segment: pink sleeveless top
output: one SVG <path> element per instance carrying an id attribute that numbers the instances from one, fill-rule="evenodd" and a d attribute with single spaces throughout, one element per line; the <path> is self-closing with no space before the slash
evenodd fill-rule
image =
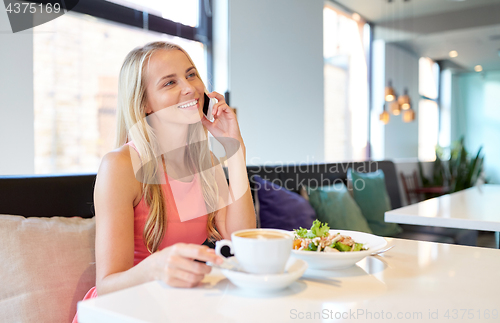
<path id="1" fill-rule="evenodd" d="M 195 174 L 192 182 L 182 182 L 168 177 L 165 184 L 161 184 L 166 204 L 167 228 L 163 239 L 160 245 L 159 250 L 163 249 L 179 242 L 186 243 L 202 244 L 208 238 L 207 229 L 208 216 L 200 182 L 199 174 Z M 150 254 L 143 239 L 143 234 L 149 210 L 143 197 L 140 202 L 134 208 L 134 266 L 146 258 Z M 131 146 L 137 151 L 133 142 L 128 142 L 127 145 Z"/>
<path id="2" fill-rule="evenodd" d="M 195 174 L 194 179 L 188 183 L 175 180 L 170 177 L 166 178 L 166 184 L 162 184 L 162 188 L 166 204 L 167 228 L 159 249 L 163 249 L 177 243 L 188 243 L 201 244 L 208 238 L 207 227 L 208 217 L 205 202 L 203 197 L 199 175 Z M 149 209 L 143 197 L 140 202 L 134 208 L 134 266 L 150 255 L 143 239 L 143 233 L 148 215 Z M 82 300 L 98 297 L 95 286 L 88 291 Z M 78 315 L 76 314 L 73 319 L 72 323 L 78 323 Z M 137 150 L 132 141 L 126 144 Z"/>

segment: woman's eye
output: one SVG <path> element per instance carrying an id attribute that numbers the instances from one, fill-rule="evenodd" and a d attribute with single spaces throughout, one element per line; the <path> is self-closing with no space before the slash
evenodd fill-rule
<path id="1" fill-rule="evenodd" d="M 174 84 L 174 81 L 172 81 L 165 83 L 164 86 L 168 86 Z"/>
<path id="2" fill-rule="evenodd" d="M 190 73 L 188 76 L 188 78 L 191 77 L 195 77 L 196 75 L 196 73 L 192 72 L 194 73 Z"/>

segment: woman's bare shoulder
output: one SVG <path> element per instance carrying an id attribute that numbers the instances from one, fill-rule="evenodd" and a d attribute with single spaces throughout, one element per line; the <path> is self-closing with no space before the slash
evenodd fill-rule
<path id="1" fill-rule="evenodd" d="M 134 196 L 134 202 L 137 202 L 141 195 L 141 187 L 140 182 L 136 179 L 132 161 L 134 157 L 133 154 L 137 154 L 134 149 L 127 145 L 121 147 L 107 153 L 102 159 L 97 176 L 97 183 L 101 182 L 107 186 L 119 187 L 122 192 L 128 191 L 130 194 Z"/>
<path id="2" fill-rule="evenodd" d="M 131 146 L 125 145 L 115 149 L 109 152 L 104 156 L 102 160 L 100 169 L 103 168 L 107 168 L 111 167 L 115 169 L 120 172 L 133 172 L 133 166 L 132 161 L 137 157 L 133 156 L 138 154 Z"/>

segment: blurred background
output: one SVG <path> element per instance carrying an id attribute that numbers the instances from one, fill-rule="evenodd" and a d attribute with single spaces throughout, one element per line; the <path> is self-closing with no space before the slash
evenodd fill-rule
<path id="1" fill-rule="evenodd" d="M 251 165 L 377 160 L 393 160 L 404 168 L 405 163 L 427 162 L 430 166 L 438 158 L 449 159 L 460 138 L 472 158 L 480 148 L 484 163 L 483 179 L 494 184 L 500 180 L 500 0 L 272 0 L 237 1 L 227 0 L 141 1 L 137 0 L 81 0 L 74 10 L 32 29 L 12 34 L 6 12 L 0 9 L 0 175 L 21 174 L 95 173 L 104 154 L 113 149 L 119 69 L 127 53 L 134 48 L 154 40 L 167 40 L 181 45 L 193 58 L 208 89 L 226 94 L 230 105 L 236 109 L 247 151 L 247 163 Z"/>

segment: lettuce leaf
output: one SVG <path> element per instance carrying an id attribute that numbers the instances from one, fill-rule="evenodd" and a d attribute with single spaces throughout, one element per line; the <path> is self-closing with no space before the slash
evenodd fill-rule
<path id="1" fill-rule="evenodd" d="M 353 250 L 351 251 L 361 251 L 363 248 L 363 244 L 359 243 L 355 243 L 355 246 Z"/>
<path id="2" fill-rule="evenodd" d="M 312 225 L 311 229 L 310 230 L 300 227 L 300 229 L 294 229 L 295 234 L 300 238 L 304 238 L 313 239 L 317 237 L 321 237 L 328 236 L 330 228 L 329 227 L 327 223 L 323 224 L 318 220 L 315 220 Z"/>
<path id="3" fill-rule="evenodd" d="M 294 231 L 297 236 L 301 238 L 307 238 L 308 230 L 304 228 L 300 227 L 300 229 L 294 229 Z"/>
<path id="4" fill-rule="evenodd" d="M 330 247 L 334 248 L 342 252 L 359 251 L 361 251 L 363 248 L 363 244 L 359 243 L 355 243 L 355 246 L 353 250 L 351 246 L 348 246 L 340 242 L 334 242 Z"/>
<path id="5" fill-rule="evenodd" d="M 346 252 L 351 251 L 351 247 L 344 244 L 340 242 L 336 242 L 334 248 L 335 248 L 340 251 L 342 252 Z"/>
<path id="6" fill-rule="evenodd" d="M 329 229 L 328 223 L 326 223 L 322 224 L 319 220 L 315 220 L 310 230 L 314 237 L 321 237 L 328 236 L 330 228 Z"/>

